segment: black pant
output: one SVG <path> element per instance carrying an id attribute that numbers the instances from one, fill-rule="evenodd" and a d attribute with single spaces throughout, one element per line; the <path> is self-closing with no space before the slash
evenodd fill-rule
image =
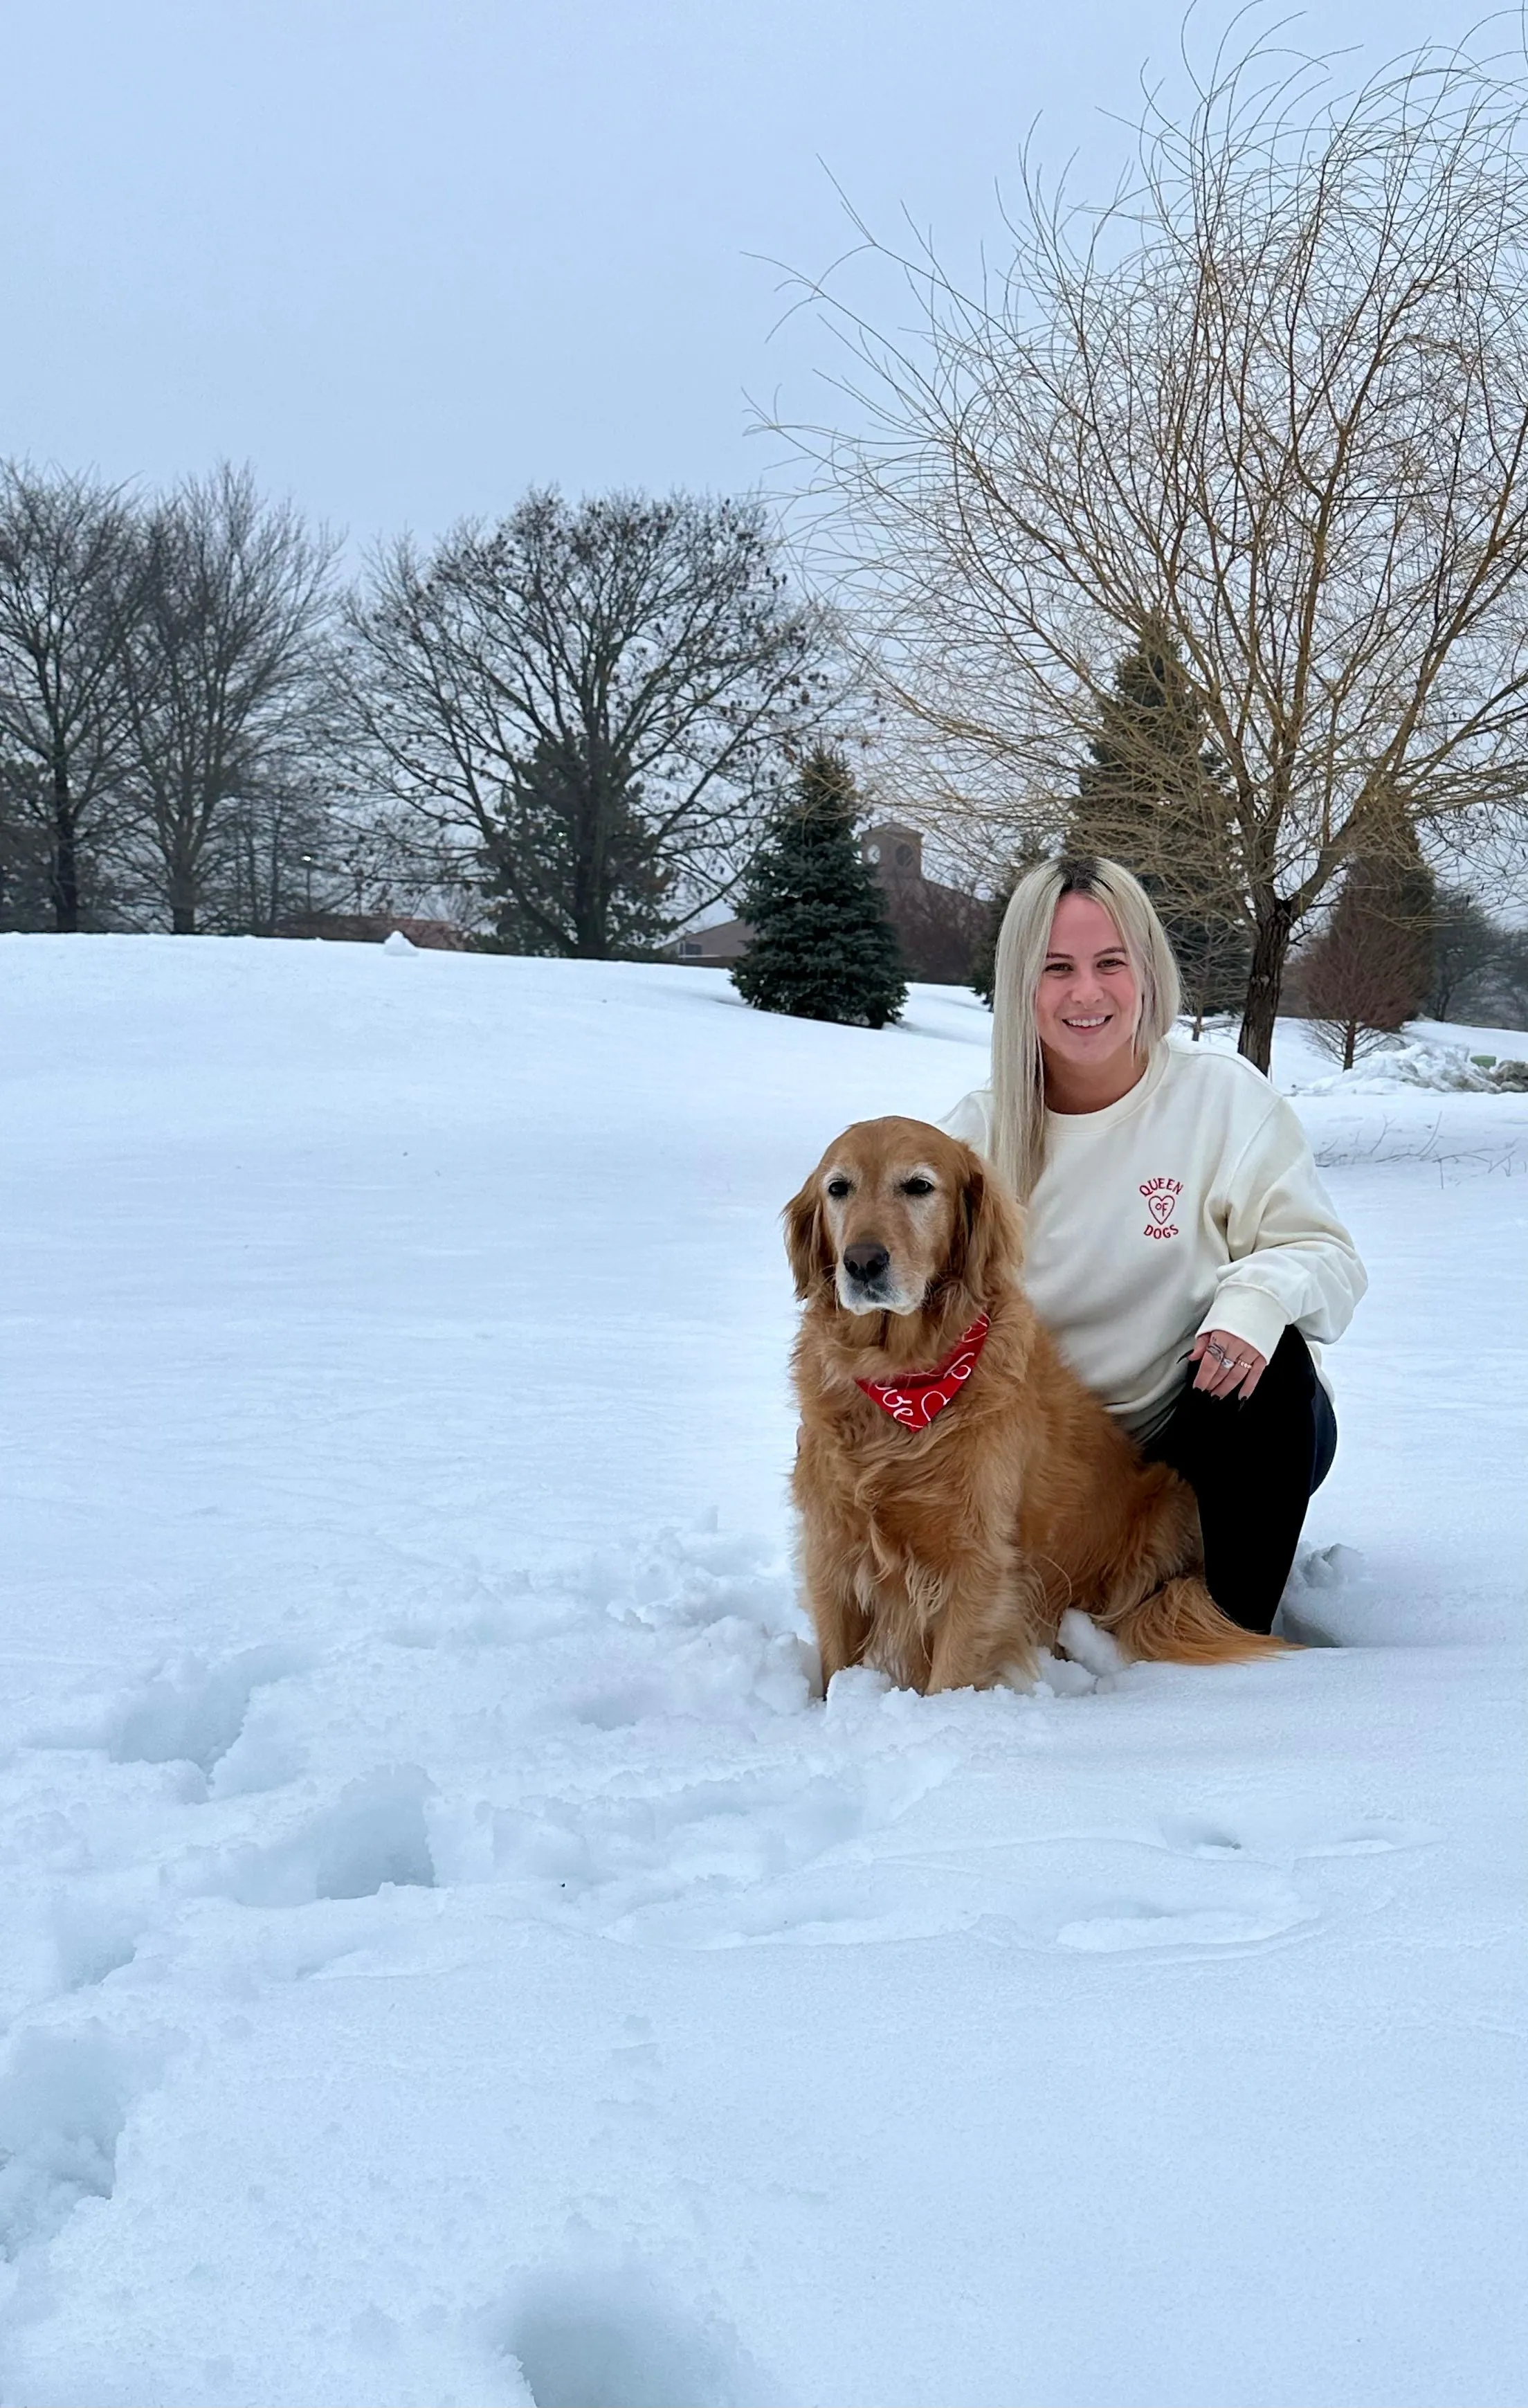
<path id="1" fill-rule="evenodd" d="M 1167 1422 L 1142 1447 L 1147 1458 L 1169 1463 L 1196 1491 L 1203 1532 L 1207 1585 L 1223 1613 L 1245 1628 L 1267 1633 L 1290 1571 L 1309 1499 L 1330 1469 L 1336 1444 L 1335 1418 L 1302 1336 L 1288 1327 L 1250 1398 L 1217 1399 L 1192 1387 L 1194 1365 Z"/>

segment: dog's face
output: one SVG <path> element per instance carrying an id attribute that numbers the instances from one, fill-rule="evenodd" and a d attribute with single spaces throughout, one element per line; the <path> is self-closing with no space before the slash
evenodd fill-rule
<path id="1" fill-rule="evenodd" d="M 928 1124 L 899 1117 L 855 1124 L 835 1140 L 786 1211 L 787 1245 L 799 1296 L 807 1297 L 830 1283 L 838 1306 L 850 1313 L 917 1313 L 941 1285 L 963 1284 L 981 1297 L 992 1279 L 1017 1267 L 1017 1229 L 1012 1209 L 1000 1198 L 978 1155 Z"/>

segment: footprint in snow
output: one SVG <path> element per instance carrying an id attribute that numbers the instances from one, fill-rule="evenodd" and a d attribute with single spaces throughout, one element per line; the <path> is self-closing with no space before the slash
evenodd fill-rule
<path id="1" fill-rule="evenodd" d="M 337 1799 L 283 1839 L 265 1846 L 243 1845 L 217 1858 L 207 1888 L 254 1908 L 294 1908 L 323 1901 L 373 1898 L 385 1887 L 433 1888 L 436 1879 L 425 1810 L 435 1787 L 418 1766 L 404 1766 L 385 1769 L 350 1783 Z"/>
<path id="2" fill-rule="evenodd" d="M 212 1794 L 229 1795 L 270 1789 L 292 1778 L 301 1768 L 278 1731 L 250 1733 L 251 1709 L 259 1694 L 310 1669 L 307 1657 L 287 1646 L 264 1645 L 245 1649 L 212 1666 L 193 1656 L 172 1661 L 107 1711 L 98 1723 L 82 1728 L 61 1728 L 36 1734 L 33 1743 L 41 1747 L 103 1749 L 112 1763 L 184 1767 L 186 1802 L 200 1802 Z"/>
<path id="3" fill-rule="evenodd" d="M 493 1874 L 518 1887 L 527 1905 L 549 1919 L 628 1943 L 707 1948 L 764 1940 L 797 1941 L 870 1937 L 863 1919 L 864 1840 L 896 1820 L 955 1769 L 953 1756 L 933 1754 L 803 1777 L 795 1768 L 698 1780 L 664 1794 L 541 1801 L 493 1813 Z"/>
<path id="4" fill-rule="evenodd" d="M 700 2317 L 678 2305 L 645 2272 L 626 2268 L 544 2272 L 522 2284 L 501 2326 L 499 2346 L 518 2361 L 536 2408 L 757 2408 L 776 2396 L 761 2380 L 734 2336 L 715 2319 Z"/>
<path id="5" fill-rule="evenodd" d="M 18 2036 L 0 2081 L 0 2258 L 12 2259 L 54 2239 L 83 2200 L 113 2196 L 118 2144 L 136 2098 L 155 2079 L 157 2069 L 147 2056 L 124 2046 L 93 2026 L 77 2033 L 33 2029 Z"/>

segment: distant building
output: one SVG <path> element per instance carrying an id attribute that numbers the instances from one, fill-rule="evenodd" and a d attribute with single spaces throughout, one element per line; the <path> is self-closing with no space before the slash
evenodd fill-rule
<path id="1" fill-rule="evenodd" d="M 686 965 L 707 967 L 730 967 L 743 955 L 751 940 L 752 929 L 746 922 L 734 918 L 682 937 L 668 950 L 673 958 Z"/>
<path id="2" fill-rule="evenodd" d="M 971 894 L 925 878 L 922 868 L 922 835 L 907 824 L 887 821 L 865 831 L 861 851 L 886 895 L 889 914 L 898 936 L 908 975 L 918 981 L 959 984 L 968 978 L 972 953 L 987 924 L 988 906 Z M 734 918 L 682 937 L 668 950 L 673 959 L 695 967 L 730 968 L 747 951 L 753 931 L 745 921 Z"/>
<path id="3" fill-rule="evenodd" d="M 890 821 L 868 830 L 862 842 L 864 855 L 886 892 L 890 916 L 897 932 L 908 975 L 919 981 L 962 984 L 969 978 L 973 952 L 989 925 L 990 907 L 971 893 L 926 878 L 922 867 L 922 837 L 916 829 Z"/>

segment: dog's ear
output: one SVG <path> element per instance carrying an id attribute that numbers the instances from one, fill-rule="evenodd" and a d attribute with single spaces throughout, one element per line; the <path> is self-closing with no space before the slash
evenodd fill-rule
<path id="1" fill-rule="evenodd" d="M 1022 1260 L 1022 1221 L 1020 1208 L 997 1177 L 970 1149 L 964 1149 L 966 1156 L 957 1194 L 955 1228 L 951 1250 L 950 1272 L 978 1302 L 988 1302 L 999 1289 L 1016 1277 Z"/>
<path id="2" fill-rule="evenodd" d="M 819 1189 L 815 1174 L 784 1209 L 786 1248 L 798 1298 L 806 1299 L 820 1281 L 832 1275 L 835 1267 L 828 1246 Z"/>

